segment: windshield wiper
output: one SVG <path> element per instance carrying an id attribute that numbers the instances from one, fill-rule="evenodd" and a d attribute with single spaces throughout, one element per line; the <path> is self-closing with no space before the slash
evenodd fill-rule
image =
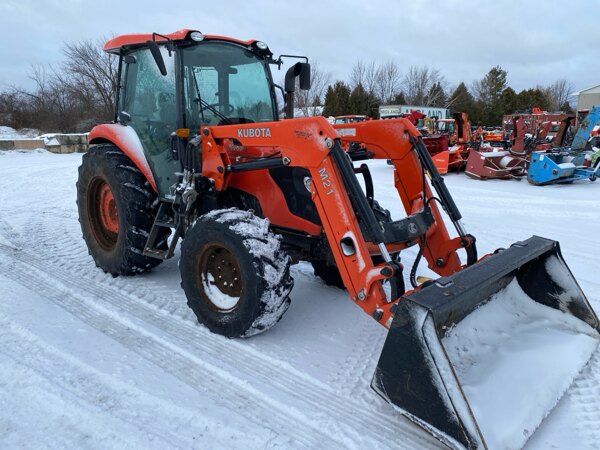
<path id="1" fill-rule="evenodd" d="M 201 107 L 204 107 L 208 109 L 221 119 L 221 122 L 226 125 L 230 125 L 233 124 L 229 118 L 224 115 L 211 105 L 198 96 L 197 98 L 193 100 L 198 103 L 200 103 Z"/>
<path id="2" fill-rule="evenodd" d="M 207 108 L 214 114 L 221 119 L 222 123 L 227 125 L 231 125 L 232 123 L 230 120 L 211 105 L 202 99 L 201 96 L 199 87 L 198 82 L 196 78 L 196 72 L 192 69 L 192 77 L 197 96 L 194 102 L 199 103 L 201 107 L 200 110 L 202 117 L 203 122 L 204 120 L 203 107 Z"/>

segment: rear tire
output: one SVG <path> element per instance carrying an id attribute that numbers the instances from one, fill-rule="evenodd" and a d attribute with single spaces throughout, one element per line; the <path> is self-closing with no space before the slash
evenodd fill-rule
<path id="1" fill-rule="evenodd" d="M 212 332 L 229 337 L 248 337 L 266 331 L 279 321 L 289 306 L 290 302 L 289 294 L 293 286 L 293 280 L 290 275 L 290 259 L 281 248 L 280 239 L 268 230 L 269 222 L 247 211 L 231 208 L 211 212 L 199 218 L 187 231 L 181 247 L 180 268 L 182 283 L 189 305 L 201 323 Z"/>
<path id="2" fill-rule="evenodd" d="M 143 256 L 142 253 L 154 220 L 155 210 L 154 203 L 157 196 L 143 174 L 125 154 L 115 146 L 110 144 L 91 146 L 89 151 L 83 155 L 77 183 L 77 202 L 82 233 L 90 254 L 98 267 L 114 276 L 121 275 L 132 275 L 148 271 L 160 264 L 162 260 Z M 160 247 L 166 248 L 169 230 L 165 230 L 159 237 Z"/>

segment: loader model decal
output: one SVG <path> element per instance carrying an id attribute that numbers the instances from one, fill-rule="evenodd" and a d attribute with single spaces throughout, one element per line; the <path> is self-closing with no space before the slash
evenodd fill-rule
<path id="1" fill-rule="evenodd" d="M 332 186 L 332 182 L 327 172 L 326 168 L 320 168 L 319 171 L 320 176 L 323 187 L 326 191 L 326 195 L 331 195 L 334 191 L 334 190 Z"/>
<path id="2" fill-rule="evenodd" d="M 238 132 L 237 134 L 238 138 L 262 138 L 271 137 L 271 132 L 270 128 L 266 127 L 261 127 L 259 128 L 241 128 L 237 130 Z"/>

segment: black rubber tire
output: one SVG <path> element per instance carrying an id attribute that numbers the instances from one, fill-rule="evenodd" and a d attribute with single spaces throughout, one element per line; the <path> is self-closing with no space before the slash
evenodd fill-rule
<path id="1" fill-rule="evenodd" d="M 197 219 L 187 231 L 181 247 L 180 271 L 182 281 L 181 285 L 186 295 L 189 307 L 193 310 L 199 322 L 203 324 L 212 332 L 228 337 L 248 337 L 264 332 L 279 321 L 289 306 L 290 302 L 289 294 L 293 286 L 293 280 L 290 274 L 290 258 L 281 248 L 281 239 L 268 230 L 269 222 L 248 211 L 231 208 L 213 211 Z M 207 277 L 208 266 L 203 262 L 204 256 L 213 247 L 223 248 L 239 271 L 242 284 L 238 301 L 227 309 L 220 309 L 211 299 L 204 286 L 212 283 L 212 289 L 222 290 Z"/>
<path id="2" fill-rule="evenodd" d="M 129 158 L 116 146 L 109 144 L 90 146 L 88 153 L 83 155 L 77 183 L 77 202 L 82 233 L 90 254 L 98 267 L 114 276 L 123 275 L 132 275 L 148 271 L 160 264 L 163 260 L 144 256 L 142 252 L 151 229 L 156 211 L 155 202 L 157 195 L 141 172 Z M 110 242 L 98 236 L 97 214 L 95 188 L 99 182 L 108 184 L 115 201 L 118 218 L 118 232 Z M 166 249 L 167 241 L 170 231 L 165 229 L 159 237 L 159 248 Z"/>
<path id="3" fill-rule="evenodd" d="M 326 285 L 336 287 L 340 289 L 346 289 L 343 281 L 338 269 L 336 265 L 329 265 L 326 261 L 320 260 L 311 261 L 315 276 L 321 279 Z"/>

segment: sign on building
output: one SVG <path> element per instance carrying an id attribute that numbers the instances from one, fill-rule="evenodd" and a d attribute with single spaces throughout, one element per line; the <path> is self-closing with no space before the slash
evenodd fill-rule
<path id="1" fill-rule="evenodd" d="M 406 105 L 383 105 L 379 107 L 379 117 L 383 119 L 391 117 L 399 117 L 405 114 L 410 114 L 411 111 L 418 111 L 424 114 L 428 117 L 435 117 L 439 119 L 446 119 L 450 118 L 450 113 L 449 109 L 426 106 Z"/>

